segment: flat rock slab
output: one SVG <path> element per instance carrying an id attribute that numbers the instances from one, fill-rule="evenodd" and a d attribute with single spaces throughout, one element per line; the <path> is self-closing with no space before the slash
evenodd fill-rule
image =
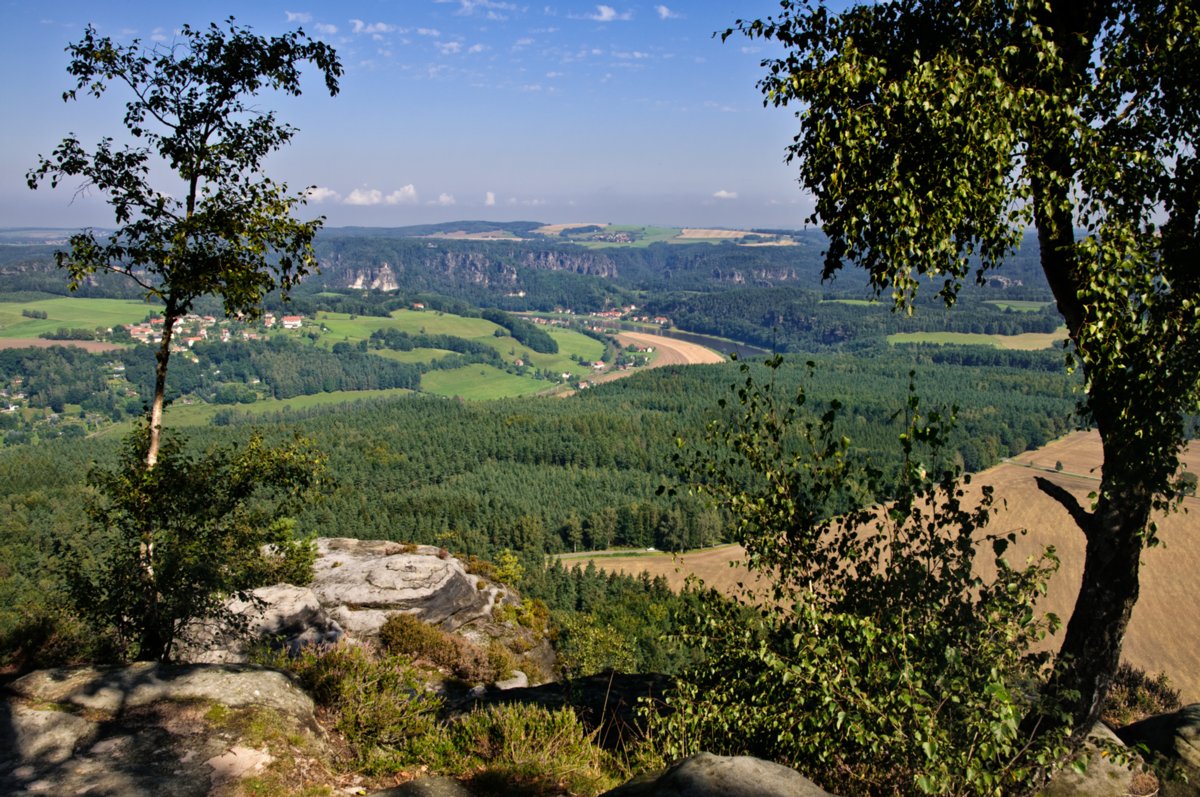
<path id="1" fill-rule="evenodd" d="M 373 636 L 390 615 L 399 612 L 411 614 L 426 622 L 453 630 L 473 621 L 489 619 L 501 593 L 500 589 L 467 572 L 460 561 L 435 547 L 408 545 L 386 541 L 339 538 L 318 538 L 318 552 L 311 589 L 332 619 L 350 634 Z"/>
<path id="2" fill-rule="evenodd" d="M 264 771 L 273 761 L 272 753 L 259 739 L 248 745 L 241 734 L 265 717 L 288 742 L 303 737 L 305 749 L 319 750 L 324 743 L 314 734 L 313 702 L 282 673 L 261 668 L 207 665 L 169 667 L 145 663 L 119 669 L 75 668 L 33 672 L 10 685 L 14 698 L 0 702 L 0 794 L 87 795 L 91 797 L 208 797 L 215 793 L 235 793 L 239 780 Z"/>
<path id="3" fill-rule="evenodd" d="M 833 797 L 798 772 L 782 765 L 747 756 L 725 757 L 704 752 L 678 762 L 661 774 L 641 776 L 624 785 L 605 793 L 604 797 Z"/>
<path id="4" fill-rule="evenodd" d="M 34 672 L 15 681 L 10 688 L 13 693 L 30 701 L 58 704 L 114 715 L 163 701 L 188 701 L 207 700 L 230 707 L 259 706 L 272 709 L 301 720 L 310 721 L 314 710 L 312 699 L 282 672 L 248 665 L 167 665 L 156 663 L 139 663 L 124 668 L 104 669 L 90 667 L 53 669 Z"/>

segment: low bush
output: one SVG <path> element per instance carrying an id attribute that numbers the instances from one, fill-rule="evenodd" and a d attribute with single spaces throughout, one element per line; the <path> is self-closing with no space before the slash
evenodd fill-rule
<path id="1" fill-rule="evenodd" d="M 413 756 L 432 770 L 469 779 L 473 790 L 487 794 L 527 794 L 532 795 L 597 794 L 614 786 L 629 775 L 618 761 L 597 746 L 574 712 L 566 708 L 555 711 L 532 705 L 490 706 L 455 720 L 435 733 L 413 741 L 410 750 Z"/>
<path id="2" fill-rule="evenodd" d="M 506 659 L 490 648 L 486 649 L 464 638 L 446 632 L 411 615 L 394 613 L 380 629 L 380 642 L 389 653 L 406 655 L 417 661 L 422 661 L 447 672 L 455 678 L 470 683 L 492 683 L 512 668 L 510 658 Z"/>
<path id="3" fill-rule="evenodd" d="M 318 704 L 330 712 L 334 726 L 351 746 L 360 762 L 369 762 L 379 755 L 380 748 L 394 748 L 405 743 L 409 738 L 430 732 L 442 700 L 428 690 L 405 657 L 378 651 L 367 645 L 343 644 L 322 650 L 307 649 L 287 662 L 288 668 L 296 674 Z"/>
<path id="4" fill-rule="evenodd" d="M 1118 669 L 1106 700 L 1101 719 L 1112 727 L 1121 727 L 1141 720 L 1153 715 L 1174 711 L 1181 707 L 1179 690 L 1172 688 L 1165 673 L 1150 676 L 1143 670 L 1123 662 Z"/>

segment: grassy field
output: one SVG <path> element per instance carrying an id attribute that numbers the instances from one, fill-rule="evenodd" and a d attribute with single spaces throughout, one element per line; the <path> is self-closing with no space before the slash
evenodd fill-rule
<path id="1" fill-rule="evenodd" d="M 1064 327 L 1055 332 L 1049 333 L 1026 333 L 1015 335 L 993 335 L 974 333 L 942 332 L 921 332 L 892 334 L 887 337 L 888 344 L 927 343 L 963 345 L 982 345 L 1014 350 L 1036 350 L 1052 348 L 1060 344 L 1067 334 Z"/>
<path id="2" fill-rule="evenodd" d="M 413 364 L 426 362 L 453 354 L 454 352 L 445 349 L 429 348 L 417 348 L 410 351 L 401 351 L 385 349 L 376 350 L 371 353 L 384 358 L 399 362 Z"/>
<path id="3" fill-rule="evenodd" d="M 863 299 L 829 299 L 827 300 L 821 300 L 821 303 L 836 303 L 854 306 L 874 306 L 879 304 L 878 301 Z"/>
<path id="4" fill-rule="evenodd" d="M 580 376 L 588 375 L 590 368 L 577 362 L 573 357 L 594 361 L 602 358 L 605 348 L 603 343 L 573 330 L 547 327 L 548 334 L 559 344 L 559 352 L 552 354 L 533 352 L 506 333 L 499 336 L 495 333 L 503 328 L 487 320 L 431 311 L 397 310 L 388 318 L 361 316 L 353 318 L 346 314 L 321 312 L 316 320 L 327 329 L 319 343 L 329 347 L 338 342 L 356 343 L 367 338 L 377 329 L 390 328 L 414 334 L 445 334 L 482 343 L 496 350 L 502 359 L 511 364 L 520 358 L 536 369 L 544 369 L 556 374 L 567 372 Z M 455 378 L 452 386 L 443 390 L 436 377 L 432 383 L 439 386 L 434 392 L 445 395 L 487 394 L 491 397 L 523 395 L 545 389 L 546 383 L 528 378 L 504 374 L 509 379 L 501 380 L 506 389 L 495 385 L 480 389 L 462 384 Z M 379 350 L 375 354 L 401 362 L 412 363 L 427 362 L 450 353 L 444 350 L 424 348 L 406 352 Z M 486 371 L 480 378 L 492 379 L 492 372 Z M 427 374 L 426 380 L 435 375 Z"/>
<path id="5" fill-rule="evenodd" d="M 475 400 L 487 400 L 532 394 L 552 387 L 550 383 L 508 373 L 486 364 L 474 364 L 456 369 L 432 371 L 422 375 L 422 391 L 437 395 Z"/>
<path id="6" fill-rule="evenodd" d="M 1102 455 L 1097 433 L 1080 431 L 979 474 L 968 489 L 969 500 L 978 496 L 981 485 L 992 485 L 1000 506 L 988 527 L 991 533 L 1028 532 L 1009 553 L 1010 562 L 1021 562 L 1044 546 L 1054 546 L 1062 563 L 1040 608 L 1054 613 L 1064 620 L 1071 614 L 1081 576 L 1085 539 L 1063 507 L 1036 487 L 1035 477 L 1042 476 L 1073 493 L 1086 507 L 1088 493 L 1097 489 Z M 1195 605 L 1194 574 L 1200 570 L 1200 538 L 1195 534 L 1200 498 L 1185 498 L 1183 512 L 1157 518 L 1162 545 L 1143 554 L 1140 598 L 1133 612 L 1124 646 L 1123 658 L 1152 673 L 1166 672 L 1175 687 L 1181 689 L 1184 704 L 1200 699 L 1200 615 L 1187 608 Z M 731 565 L 744 560 L 742 549 L 736 545 L 672 555 L 598 556 L 594 560 L 598 568 L 635 574 L 642 571 L 664 576 L 678 589 L 689 574 L 696 574 L 718 589 L 733 593 L 747 577 L 746 570 Z M 1200 445 L 1193 445 L 1184 458 L 1190 471 L 1200 471 Z M 1061 631 L 1045 643 L 1052 650 L 1061 642 Z"/>
<path id="7" fill-rule="evenodd" d="M 135 300 L 101 299 L 86 299 L 65 297 L 29 302 L 0 302 L 0 338 L 36 338 L 43 333 L 53 332 L 62 327 L 92 329 L 98 327 L 107 328 L 140 321 L 148 315 L 159 311 L 158 306 Z M 22 310 L 45 312 L 47 319 L 28 318 L 22 315 Z"/>

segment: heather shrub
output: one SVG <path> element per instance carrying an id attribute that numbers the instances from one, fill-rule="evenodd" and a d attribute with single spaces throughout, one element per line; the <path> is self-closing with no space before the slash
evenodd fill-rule
<path id="1" fill-rule="evenodd" d="M 567 708 L 551 711 L 539 706 L 515 704 L 489 707 L 456 719 L 435 733 L 413 741 L 409 749 L 412 756 L 432 770 L 469 779 L 473 791 L 490 794 L 554 795 L 567 794 L 597 794 L 614 786 L 628 775 L 613 757 L 594 744 L 594 733 L 588 733 L 574 712 Z"/>
<path id="2" fill-rule="evenodd" d="M 389 653 L 404 655 L 446 671 L 459 680 L 471 683 L 492 683 L 505 672 L 501 665 L 506 664 L 496 654 L 462 637 L 446 632 L 411 615 L 403 614 L 393 614 L 380 629 L 380 642 Z"/>
<path id="3" fill-rule="evenodd" d="M 1172 688 L 1166 674 L 1161 672 L 1152 676 L 1124 661 L 1119 667 L 1109 691 L 1101 717 L 1104 722 L 1118 728 L 1141 720 L 1153 715 L 1174 711 L 1181 707 L 1180 691 Z"/>
<path id="4" fill-rule="evenodd" d="M 360 761 L 367 762 L 378 756 L 381 749 L 395 748 L 410 738 L 431 731 L 442 700 L 428 690 L 405 657 L 377 650 L 367 645 L 343 643 L 323 650 L 307 649 L 298 656 L 287 661 L 288 668 L 296 674 L 317 703 L 329 711 L 334 718 L 333 725 L 352 747 Z"/>

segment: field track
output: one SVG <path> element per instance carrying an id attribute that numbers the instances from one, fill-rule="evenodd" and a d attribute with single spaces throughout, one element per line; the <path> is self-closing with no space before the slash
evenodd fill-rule
<path id="1" fill-rule="evenodd" d="M 1041 608 L 1055 613 L 1065 621 L 1072 609 L 1081 576 L 1084 544 L 1082 535 L 1061 505 L 1037 488 L 1035 478 L 1040 476 L 1070 491 L 1086 508 L 1089 504 L 1088 493 L 1098 488 L 1101 452 L 1096 432 L 1077 432 L 974 476 L 971 491 L 984 484 L 993 485 L 1000 506 L 989 527 L 994 532 L 1029 530 L 1008 557 L 1011 562 L 1021 562 L 1043 545 L 1053 545 L 1062 563 Z M 1143 553 L 1140 598 L 1134 609 L 1124 646 L 1124 659 L 1152 673 L 1167 672 L 1173 685 L 1181 690 L 1184 704 L 1200 701 L 1200 615 L 1196 577 L 1200 570 L 1200 497 L 1185 498 L 1182 511 L 1157 520 L 1162 544 Z M 722 591 L 733 592 L 738 582 L 746 579 L 745 569 L 729 567 L 743 556 L 739 546 L 724 546 L 672 557 L 668 554 L 595 557 L 596 567 L 630 573 L 645 571 L 664 576 L 678 589 L 688 574 L 695 574 Z M 1193 445 L 1184 457 L 1190 471 L 1200 472 L 1200 445 Z M 1048 647 L 1057 647 L 1061 635 L 1047 641 Z"/>

